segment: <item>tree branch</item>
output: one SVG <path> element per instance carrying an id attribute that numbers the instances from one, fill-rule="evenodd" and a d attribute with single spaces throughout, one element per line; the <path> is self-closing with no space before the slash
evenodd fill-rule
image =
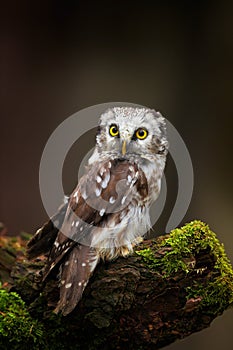
<path id="1" fill-rule="evenodd" d="M 7 247 L 1 247 L 0 270 L 1 277 L 10 291 L 16 291 L 25 302 L 25 308 L 32 323 L 36 321 L 40 330 L 39 334 L 31 332 L 32 336 L 28 336 L 27 344 L 34 343 L 34 348 L 53 349 L 57 348 L 72 349 L 158 349 L 188 335 L 201 330 L 209 326 L 213 319 L 219 315 L 233 303 L 233 271 L 223 247 L 208 226 L 199 221 L 194 221 L 179 229 L 174 230 L 168 235 L 144 242 L 140 246 L 136 247 L 133 255 L 127 258 L 119 258 L 112 262 L 100 264 L 85 291 L 82 299 L 75 310 L 69 316 L 63 317 L 52 313 L 58 299 L 59 291 L 57 278 L 55 273 L 45 285 L 38 282 L 38 274 L 44 263 L 44 259 L 29 262 L 22 260 L 22 248 L 12 254 Z M 0 343 L 7 344 L 7 336 L 1 336 Z M 8 266 L 5 262 L 4 254 L 11 256 Z M 10 345 L 20 343 L 15 338 Z M 11 258 L 18 255 L 16 263 Z"/>

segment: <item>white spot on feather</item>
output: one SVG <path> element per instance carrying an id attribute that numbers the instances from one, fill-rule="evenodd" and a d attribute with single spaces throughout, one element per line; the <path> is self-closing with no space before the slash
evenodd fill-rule
<path id="1" fill-rule="evenodd" d="M 82 263 L 82 267 L 85 267 L 86 265 L 86 263 Z"/>
<path id="2" fill-rule="evenodd" d="M 59 245 L 59 244 L 56 240 L 54 243 L 55 247 L 58 247 Z"/>
<path id="3" fill-rule="evenodd" d="M 50 270 L 52 270 L 55 265 L 55 263 L 52 263 L 50 267 Z"/>
<path id="4" fill-rule="evenodd" d="M 101 184 L 101 185 L 104 190 L 107 186 L 110 179 L 110 175 L 111 174 L 107 173 L 102 183 Z"/>
<path id="5" fill-rule="evenodd" d="M 113 204 L 116 200 L 112 195 L 109 199 L 109 203 Z"/>
<path id="6" fill-rule="evenodd" d="M 103 180 L 102 179 L 98 174 L 96 178 L 97 183 L 99 183 Z"/>
<path id="7" fill-rule="evenodd" d="M 127 180 L 129 184 L 132 180 L 132 177 L 129 175 L 128 174 L 127 179 Z"/>
<path id="8" fill-rule="evenodd" d="M 126 196 L 123 196 L 121 202 L 122 206 L 125 202 L 126 198 Z"/>
<path id="9" fill-rule="evenodd" d="M 100 175 L 102 176 L 105 171 L 106 173 L 106 170 L 103 166 L 100 170 Z"/>
<path id="10" fill-rule="evenodd" d="M 79 223 L 79 221 L 76 221 L 76 222 L 75 226 L 78 227 Z"/>
<path id="11" fill-rule="evenodd" d="M 82 282 L 79 282 L 78 285 L 81 286 L 82 284 Z"/>
<path id="12" fill-rule="evenodd" d="M 76 197 L 78 196 L 78 191 L 76 191 L 73 196 Z"/>
<path id="13" fill-rule="evenodd" d="M 103 216 L 105 212 L 105 209 L 104 208 L 100 210 L 100 213 L 99 211 L 100 216 Z"/>
<path id="14" fill-rule="evenodd" d="M 96 188 L 95 193 L 97 197 L 99 197 L 101 193 L 101 188 Z"/>
<path id="15" fill-rule="evenodd" d="M 36 234 L 39 234 L 42 230 L 42 228 L 39 228 L 36 232 Z"/>
<path id="16" fill-rule="evenodd" d="M 70 288 L 72 285 L 72 283 L 67 283 L 65 286 L 66 289 Z"/>

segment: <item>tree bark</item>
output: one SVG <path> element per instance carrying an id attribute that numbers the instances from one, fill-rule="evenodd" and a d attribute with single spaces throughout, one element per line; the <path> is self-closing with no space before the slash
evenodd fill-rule
<path id="1" fill-rule="evenodd" d="M 141 245 L 136 247 L 133 255 L 126 258 L 119 258 L 114 261 L 99 264 L 84 293 L 82 300 L 71 314 L 65 317 L 52 315 L 52 311 L 55 307 L 59 294 L 58 280 L 55 272 L 46 283 L 40 283 L 39 272 L 44 263 L 44 258 L 31 262 L 23 259 L 22 249 L 15 252 L 10 251 L 6 246 L 1 248 L 0 269 L 0 275 L 7 288 L 12 291 L 16 291 L 25 302 L 32 317 L 42 322 L 46 330 L 44 334 L 44 348 L 53 349 L 52 343 L 56 342 L 56 348 L 73 349 L 158 349 L 184 337 L 208 327 L 214 318 L 219 315 L 232 304 L 233 296 L 232 268 L 221 245 L 212 231 L 203 223 L 195 221 L 168 235 L 145 241 Z"/>

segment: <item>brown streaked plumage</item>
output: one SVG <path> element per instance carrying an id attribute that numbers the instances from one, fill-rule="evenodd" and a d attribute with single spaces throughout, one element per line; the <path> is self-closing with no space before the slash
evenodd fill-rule
<path id="1" fill-rule="evenodd" d="M 71 195 L 68 202 L 61 207 L 56 215 L 38 231 L 28 244 L 28 257 L 33 258 L 42 254 L 49 254 L 46 266 L 43 271 L 44 281 L 55 266 L 60 266 L 60 299 L 55 311 L 67 315 L 73 310 L 81 298 L 86 285 L 100 259 L 109 260 L 129 254 L 140 239 L 150 227 L 149 205 L 158 198 L 165 163 L 168 145 L 165 128 L 165 122 L 160 113 L 144 108 L 116 107 L 106 111 L 101 115 L 96 142 L 96 147 L 89 161 L 86 172 Z"/>

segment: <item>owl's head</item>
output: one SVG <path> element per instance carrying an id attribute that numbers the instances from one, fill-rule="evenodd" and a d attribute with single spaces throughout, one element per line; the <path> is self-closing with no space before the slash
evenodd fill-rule
<path id="1" fill-rule="evenodd" d="M 138 155 L 147 158 L 152 155 L 167 155 L 168 143 L 166 135 L 166 129 L 165 120 L 160 113 L 153 110 L 144 108 L 122 107 L 115 107 L 109 109 L 101 115 L 96 139 L 98 152 L 107 152 L 113 156 L 126 158 L 133 155 Z"/>

